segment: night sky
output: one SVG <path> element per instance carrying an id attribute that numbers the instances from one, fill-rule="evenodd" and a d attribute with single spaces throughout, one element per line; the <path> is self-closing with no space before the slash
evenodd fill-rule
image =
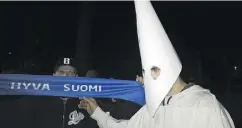
<path id="1" fill-rule="evenodd" d="M 81 38 L 89 38 L 86 48 L 80 48 L 80 50 L 90 49 L 88 56 L 89 62 L 87 69 L 94 68 L 99 71 L 102 77 L 112 77 L 120 79 L 134 79 L 136 74 L 140 72 L 141 66 L 136 29 L 135 12 L 133 2 L 89 2 L 88 6 L 90 11 L 88 14 L 91 18 L 87 24 L 87 31 L 80 27 L 80 22 L 83 18 L 83 2 L 74 2 L 70 3 L 62 2 L 40 2 L 30 3 L 25 2 L 17 3 L 3 2 L 0 6 L 0 14 L 1 18 L 0 22 L 1 44 L 1 63 L 9 67 L 18 68 L 20 63 L 27 60 L 27 64 L 36 66 L 30 70 L 36 70 L 35 73 L 40 74 L 51 74 L 56 60 L 60 57 L 75 57 L 79 48 L 76 44 L 81 42 Z M 237 73 L 240 69 L 241 61 L 240 56 L 241 52 L 240 41 L 241 43 L 240 32 L 242 27 L 240 15 L 242 11 L 242 3 L 238 2 L 152 2 L 154 7 L 177 52 L 180 57 L 184 67 L 182 74 L 186 80 L 192 77 L 199 83 L 203 83 L 205 87 L 214 88 L 210 85 L 217 86 L 221 86 L 222 91 L 226 86 L 227 80 L 234 75 L 234 66 L 237 66 Z"/>
<path id="2" fill-rule="evenodd" d="M 82 75 L 89 69 L 95 68 L 104 78 L 129 79 L 135 79 L 135 75 L 140 73 L 141 69 L 141 64 L 137 37 L 135 13 L 133 2 L 84 2 L 44 2 L 1 2 L 0 7 L 0 40 L 1 44 L 0 49 L 0 58 L 1 70 L 13 69 L 18 70 L 28 74 L 52 74 L 53 67 L 58 58 L 63 57 L 72 57 L 78 60 Z M 241 125 L 241 110 L 242 104 L 238 101 L 241 101 L 241 60 L 240 56 L 242 53 L 241 42 L 242 18 L 241 20 L 242 8 L 242 2 L 167 2 L 161 1 L 152 3 L 166 31 L 178 54 L 183 64 L 183 70 L 181 74 L 185 81 L 189 81 L 193 80 L 202 86 L 209 89 L 213 92 L 229 111 L 237 126 Z M 232 90 L 226 90 L 230 84 Z M 85 21 L 89 16 L 89 20 Z"/>

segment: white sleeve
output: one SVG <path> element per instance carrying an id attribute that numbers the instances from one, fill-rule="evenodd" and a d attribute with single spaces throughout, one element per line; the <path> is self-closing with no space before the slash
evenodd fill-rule
<path id="1" fill-rule="evenodd" d="M 235 126 L 233 121 L 230 115 L 226 109 L 220 104 L 220 106 L 221 110 L 219 114 L 221 117 L 221 123 L 222 121 L 221 126 L 222 124 L 221 128 L 235 128 Z"/>
<path id="2" fill-rule="evenodd" d="M 207 107 L 204 107 L 197 109 L 197 113 L 199 113 L 196 118 L 196 123 L 193 124 L 197 124 L 193 126 L 197 128 L 235 128 L 233 121 L 230 115 L 220 102 L 218 101 L 214 98 L 213 103 L 211 103 L 211 105 Z"/>
<path id="3" fill-rule="evenodd" d="M 93 114 L 92 113 L 91 118 L 95 119 L 100 128 L 125 128 L 127 125 L 129 120 L 118 120 L 110 116 L 108 112 L 106 113 L 99 107 L 97 107 Z"/>

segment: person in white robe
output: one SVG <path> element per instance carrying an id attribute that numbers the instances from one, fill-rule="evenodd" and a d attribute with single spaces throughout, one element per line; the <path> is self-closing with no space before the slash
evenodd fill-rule
<path id="1" fill-rule="evenodd" d="M 96 120 L 100 128 L 235 128 L 234 124 L 228 112 L 210 91 L 198 85 L 190 84 L 185 83 L 179 76 L 182 69 L 181 63 L 157 15 L 150 2 L 146 0 L 142 1 L 135 1 L 135 6 L 137 21 L 137 26 L 139 41 L 139 45 L 143 70 L 143 79 L 137 78 L 144 86 L 145 91 L 146 103 L 138 112 L 133 115 L 130 120 L 117 120 L 110 116 L 108 112 L 106 114 L 100 107 L 99 108 L 94 98 L 85 98 L 80 101 L 79 108 L 86 109 L 92 118 Z"/>

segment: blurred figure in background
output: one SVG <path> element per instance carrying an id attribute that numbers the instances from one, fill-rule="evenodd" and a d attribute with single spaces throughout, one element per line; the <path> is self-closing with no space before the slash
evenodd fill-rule
<path id="1" fill-rule="evenodd" d="M 99 75 L 97 71 L 93 69 L 89 70 L 88 70 L 86 74 L 86 78 L 87 77 L 95 78 L 100 76 Z"/>
<path id="2" fill-rule="evenodd" d="M 20 61 L 13 59 L 7 59 L 9 60 L 5 60 L 1 65 L 1 73 L 4 74 L 16 74 L 20 73 L 21 66 L 19 65 Z"/>
<path id="3" fill-rule="evenodd" d="M 0 112 L 1 110 L 0 119 L 0 127 L 3 128 L 16 128 L 16 126 L 23 128 L 32 128 L 34 127 L 34 123 L 33 119 L 34 115 L 34 105 L 31 103 L 33 98 L 32 96 L 7 95 L 9 96 L 0 96 Z M 28 74 L 24 72 L 18 70 L 17 71 L 18 67 L 16 67 L 11 64 L 7 65 L 4 65 L 1 73 L 4 74 Z"/>

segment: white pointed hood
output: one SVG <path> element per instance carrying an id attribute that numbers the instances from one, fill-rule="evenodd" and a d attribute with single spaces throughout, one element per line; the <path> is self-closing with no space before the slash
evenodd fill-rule
<path id="1" fill-rule="evenodd" d="M 179 76 L 181 71 L 182 67 L 181 63 L 167 35 L 150 1 L 144 0 L 146 1 L 141 1 L 135 0 L 135 6 L 137 22 L 137 28 L 141 58 L 142 62 L 142 66 L 144 71 L 143 75 L 144 79 L 145 94 L 146 100 L 146 104 L 148 111 L 151 116 L 155 116 L 154 115 L 157 109 L 160 105 L 164 98 L 168 93 L 171 88 Z M 151 75 L 151 69 L 154 65 L 160 69 L 160 74 L 155 80 Z"/>

